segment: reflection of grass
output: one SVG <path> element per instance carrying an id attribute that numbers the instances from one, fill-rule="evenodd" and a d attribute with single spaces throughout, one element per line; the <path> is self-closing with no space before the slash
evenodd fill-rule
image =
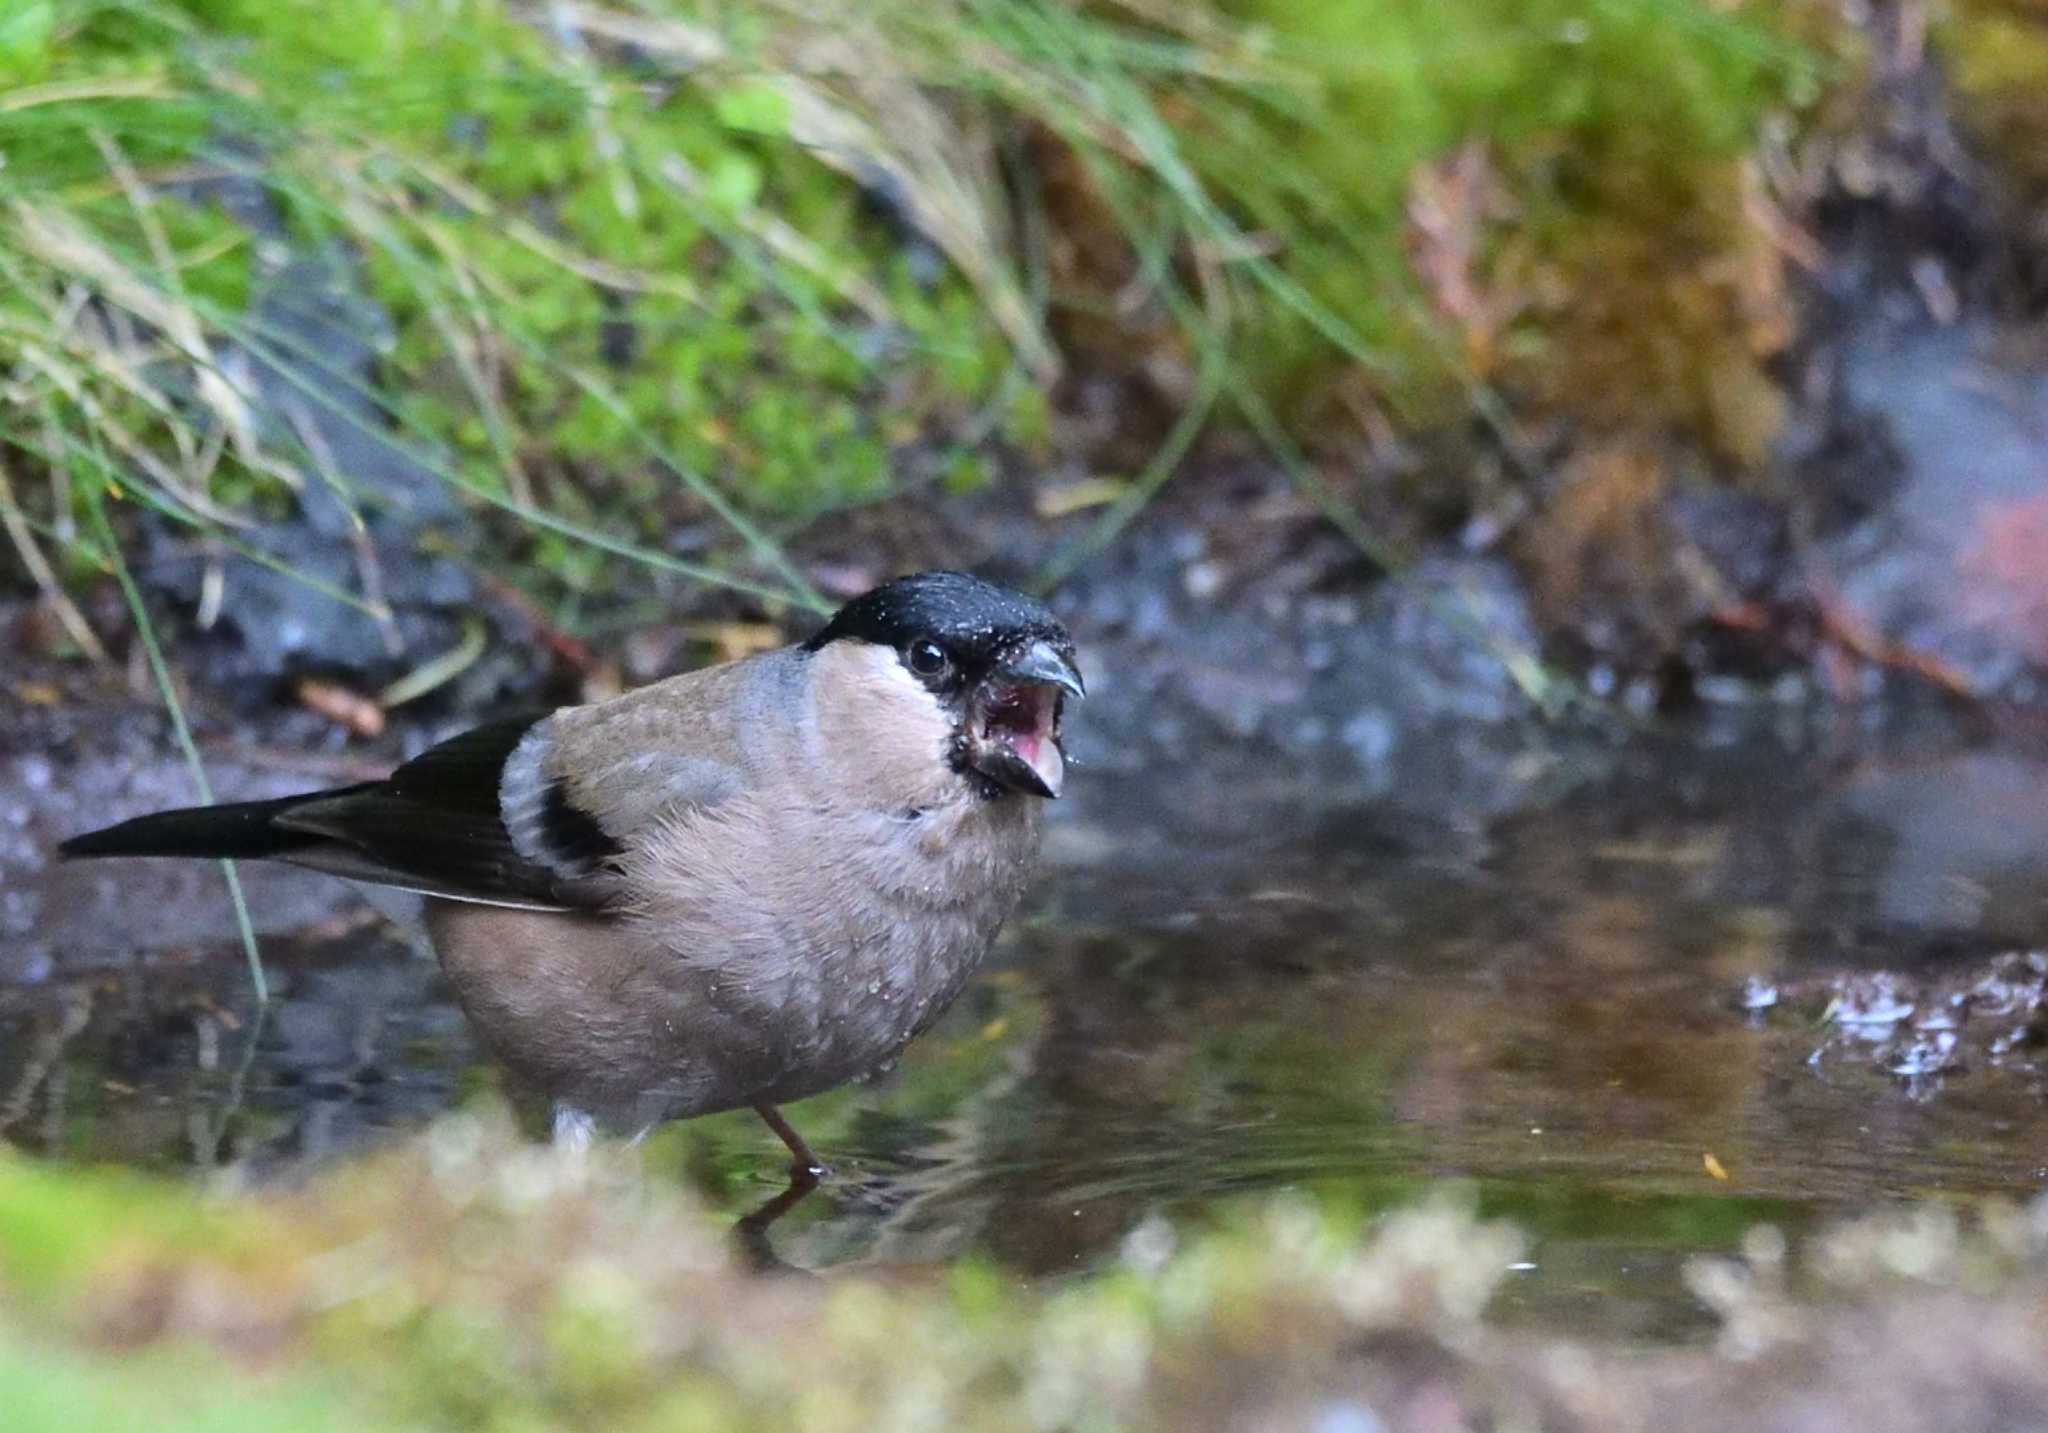
<path id="1" fill-rule="evenodd" d="M 1490 1216 L 1512 1220 L 1536 1237 L 1662 1248 L 1693 1252 L 1732 1248 L 1745 1230 L 1762 1221 L 1796 1229 L 1812 1223 L 1815 1209 L 1801 1201 L 1779 1197 L 1743 1195 L 1713 1188 L 1694 1193 L 1613 1189 L 1597 1181 L 1492 1179 L 1475 1181 L 1479 1207 Z"/>

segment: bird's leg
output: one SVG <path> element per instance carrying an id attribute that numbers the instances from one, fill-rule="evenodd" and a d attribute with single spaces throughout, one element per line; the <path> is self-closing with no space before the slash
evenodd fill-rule
<path id="1" fill-rule="evenodd" d="M 832 1171 L 822 1164 L 776 1106 L 761 1101 L 752 1107 L 789 1149 L 793 1160 L 789 1173 L 789 1184 L 781 1193 L 738 1221 L 734 1230 L 742 1250 L 757 1272 L 792 1271 L 774 1252 L 767 1239 L 768 1228 L 816 1188 Z"/>
<path id="2" fill-rule="evenodd" d="M 753 1108 L 790 1151 L 793 1161 L 790 1172 L 792 1187 L 801 1185 L 806 1191 L 831 1174 L 830 1168 L 819 1161 L 800 1135 L 787 1121 L 776 1106 L 764 1102 L 754 1104 Z"/>

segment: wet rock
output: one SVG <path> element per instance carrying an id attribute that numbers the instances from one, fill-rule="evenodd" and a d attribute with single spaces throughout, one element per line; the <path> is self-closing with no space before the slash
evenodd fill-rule
<path id="1" fill-rule="evenodd" d="M 1757 494 L 1729 489 L 1687 485 L 1673 490 L 1665 504 L 1664 515 L 1675 541 L 1706 559 L 1729 598 L 1763 601 L 1774 595 L 1784 579 L 1791 548 L 1786 511 Z"/>
<path id="2" fill-rule="evenodd" d="M 1957 130 L 1946 61 L 1937 45 L 1922 44 L 1917 6 L 1864 6 L 1863 20 L 1884 60 L 1871 73 L 1854 128 L 1820 143 L 1825 177 L 1813 199 L 1812 224 L 1826 257 L 1813 271 L 1796 380 L 1797 414 L 1782 455 L 1799 531 L 1813 539 L 1797 561 L 1798 579 L 1836 637 L 1859 653 L 1973 693 L 2034 701 L 2047 695 L 2048 650 L 2041 618 L 2048 613 L 2048 472 L 2048 369 L 2024 351 L 2033 316 L 2016 311 L 2012 264 L 2040 237 L 2013 231 L 2001 177 Z"/>
<path id="3" fill-rule="evenodd" d="M 1888 971 L 1842 973 L 1786 981 L 1778 988 L 1788 1017 L 1822 1026 L 1826 1031 L 1807 1062 L 1819 1066 L 1841 1059 L 1871 1064 L 1910 1081 L 1983 1067 L 2048 1068 L 2038 1035 L 2048 1000 L 2048 955 L 2032 950 L 2011 952 L 1920 976 Z"/>
<path id="4" fill-rule="evenodd" d="M 198 605 L 211 563 L 219 562 L 222 582 L 217 639 L 204 647 L 213 680 L 229 685 L 310 668 L 382 674 L 419 662 L 458 641 L 463 612 L 476 597 L 472 578 L 457 562 L 432 552 L 459 550 L 468 543 L 469 521 L 430 464 L 433 460 L 402 445 L 374 394 L 375 359 L 391 340 L 389 319 L 361 289 L 352 266 L 337 253 L 303 255 L 282 266 L 251 305 L 248 344 L 221 344 L 222 368 L 251 400 L 261 441 L 272 451 L 298 454 L 302 483 L 291 518 L 260 524 L 246 539 L 275 559 L 277 567 L 197 548 L 183 526 L 157 525 L 142 573 L 148 584 L 189 608 Z M 320 590 L 323 585 L 390 609 L 388 616 L 349 605 Z"/>
<path id="5" fill-rule="evenodd" d="M 1061 600 L 1090 657 L 1091 698 L 1073 713 L 1071 733 L 1078 760 L 1116 775 L 1200 770 L 1200 789 L 1175 784 L 1170 796 L 1184 814 L 1215 799 L 1215 818 L 1229 825 L 1248 791 L 1284 783 L 1307 796 L 1305 807 L 1372 803 L 1450 823 L 1481 820 L 1524 801 L 1560 744 L 1515 679 L 1515 663 L 1534 665 L 1537 636 L 1519 585 L 1505 565 L 1486 558 L 1437 556 L 1383 581 L 1331 591 L 1287 590 L 1217 563 L 1202 530 L 1168 522 L 1152 528 L 1070 582 Z"/>
<path id="6" fill-rule="evenodd" d="M 1868 922 L 1901 931 L 1980 931 L 1992 939 L 2032 939 L 2048 886 L 2040 855 L 2048 846 L 2048 764 L 2022 750 L 1966 749 L 1873 762 L 1858 771 L 1822 801 L 1823 828 L 1829 848 L 1867 863 Z"/>
<path id="7" fill-rule="evenodd" d="M 1880 428 L 1899 469 L 1895 489 L 1862 518 L 1826 540 L 1819 551 L 1822 575 L 1851 620 L 1942 665 L 1971 691 L 2033 700 L 2048 693 L 2048 505 L 2048 373 L 2003 355 L 1987 330 L 1922 326 L 1867 338 L 1851 347 L 1843 371 L 1843 400 L 1863 421 Z"/>

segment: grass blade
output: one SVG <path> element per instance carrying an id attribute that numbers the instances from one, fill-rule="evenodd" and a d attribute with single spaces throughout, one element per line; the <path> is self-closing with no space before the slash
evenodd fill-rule
<path id="1" fill-rule="evenodd" d="M 213 804 L 213 791 L 147 608 L 126 564 L 105 508 L 105 495 L 112 485 L 90 482 L 85 485 L 80 494 L 94 527 L 102 558 L 120 586 L 146 654 L 147 660 L 173 725 L 174 733 L 202 802 Z M 224 859 L 221 863 L 251 979 L 254 998 L 259 1009 L 267 1007 L 270 998 L 267 979 L 235 861 Z M 107 476 L 102 458 L 100 479 Z"/>

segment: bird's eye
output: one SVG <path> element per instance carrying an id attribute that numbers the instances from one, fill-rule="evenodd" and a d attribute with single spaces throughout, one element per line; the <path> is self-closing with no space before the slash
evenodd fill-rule
<path id="1" fill-rule="evenodd" d="M 945 672 L 951 666 L 951 659 L 945 648 L 937 642 L 929 639 L 921 639 L 911 643 L 906 651 L 906 660 L 911 671 L 918 676 L 928 678 L 935 677 Z"/>

